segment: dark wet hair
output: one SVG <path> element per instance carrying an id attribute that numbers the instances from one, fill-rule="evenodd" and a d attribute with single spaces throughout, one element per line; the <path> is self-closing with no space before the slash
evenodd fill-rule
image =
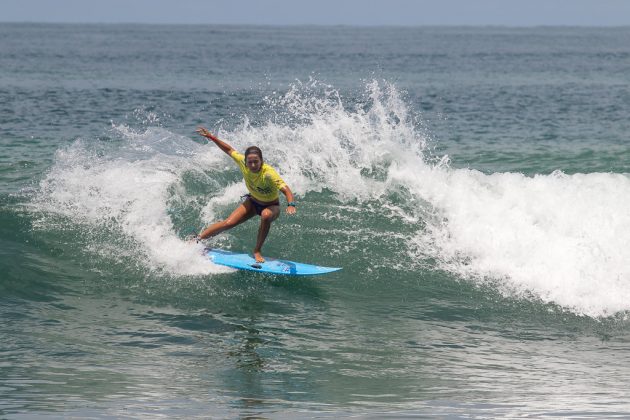
<path id="1" fill-rule="evenodd" d="M 246 150 L 244 155 L 246 159 L 249 154 L 255 154 L 259 156 L 261 161 L 263 161 L 263 157 L 261 149 L 256 146 L 251 146 L 246 149 Z"/>

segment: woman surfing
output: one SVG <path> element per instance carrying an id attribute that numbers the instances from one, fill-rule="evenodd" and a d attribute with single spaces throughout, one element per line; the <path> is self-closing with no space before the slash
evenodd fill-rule
<path id="1" fill-rule="evenodd" d="M 242 172 L 245 183 L 249 192 L 243 202 L 224 220 L 213 224 L 205 229 L 198 235 L 198 239 L 207 239 L 232 228 L 240 224 L 256 215 L 260 216 L 260 224 L 255 247 L 253 253 L 255 260 L 260 263 L 265 261 L 261 253 L 262 247 L 269 232 L 272 222 L 278 218 L 280 213 L 279 198 L 279 190 L 286 196 L 287 202 L 286 213 L 290 215 L 295 214 L 296 210 L 293 194 L 289 187 L 272 167 L 263 161 L 262 151 L 256 146 L 248 147 L 243 155 L 231 146 L 218 138 L 203 127 L 199 127 L 196 132 L 213 142 L 236 162 Z"/>

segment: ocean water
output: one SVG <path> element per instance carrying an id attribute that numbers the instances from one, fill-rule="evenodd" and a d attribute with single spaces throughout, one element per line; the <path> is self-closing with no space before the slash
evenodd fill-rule
<path id="1" fill-rule="evenodd" d="M 630 267 L 630 28 L 400 28 L 0 24 L 0 418 L 192 418 L 607 417 L 630 417 Z M 237 168 L 225 155 L 193 132 L 203 124 L 240 150 L 256 143 L 297 195 L 298 213 L 275 221 L 263 254 L 343 268 L 341 272 L 317 278 L 273 277 L 214 266 L 200 255 L 201 247 L 183 238 L 232 212 L 245 190 Z M 234 250 L 252 250 L 258 223 L 251 221 L 206 243 Z"/>

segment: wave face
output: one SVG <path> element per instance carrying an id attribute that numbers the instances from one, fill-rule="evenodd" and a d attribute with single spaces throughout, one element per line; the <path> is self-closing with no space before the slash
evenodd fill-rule
<path id="1" fill-rule="evenodd" d="M 518 173 L 486 173 L 464 168 L 453 168 L 447 155 L 437 156 L 419 115 L 413 114 L 402 93 L 392 84 L 374 81 L 367 83 L 360 98 L 347 104 L 335 88 L 314 80 L 294 84 L 285 94 L 268 96 L 264 102 L 266 118 L 255 124 L 246 115 L 232 128 L 217 127 L 219 135 L 241 150 L 254 143 L 262 148 L 269 162 L 276 167 L 305 205 L 316 202 L 320 195 L 328 192 L 339 206 L 356 206 L 352 224 L 359 230 L 369 230 L 374 215 L 359 209 L 369 203 L 382 210 L 377 214 L 404 231 L 391 233 L 391 239 L 402 237 L 389 268 L 397 267 L 401 261 L 412 266 L 426 266 L 453 273 L 463 281 L 491 285 L 505 295 L 556 304 L 578 314 L 599 317 L 630 310 L 630 268 L 624 263 L 630 259 L 630 205 L 630 180 L 623 174 L 597 173 L 568 175 L 561 172 L 528 176 Z M 91 233 L 91 247 L 98 253 L 120 252 L 121 247 L 149 272 L 163 271 L 177 276 L 202 275 L 225 271 L 208 264 L 199 254 L 199 248 L 183 241 L 184 234 L 216 220 L 237 203 L 244 189 L 229 159 L 212 146 L 197 144 L 186 137 L 158 127 L 137 131 L 123 125 L 112 125 L 111 142 L 90 142 L 80 139 L 57 153 L 54 165 L 42 182 L 33 202 L 39 209 L 87 227 Z M 330 254 L 349 249 L 342 239 L 351 233 L 342 232 Z M 45 217 L 40 224 L 51 225 Z"/>
<path id="2" fill-rule="evenodd" d="M 630 28 L 323 27 L 0 24 L 0 388 L 0 417 L 332 418 L 437 417 L 629 417 L 628 378 L 630 374 L 629 237 Z M 233 161 L 193 131 L 202 124 L 241 150 L 256 144 L 297 194 L 297 216 L 282 215 L 273 225 L 263 255 L 344 268 L 314 279 L 270 276 L 215 266 L 201 256 L 201 245 L 186 242 L 187 235 L 229 215 L 247 190 Z M 255 218 L 206 242 L 208 246 L 251 252 L 259 226 Z"/>

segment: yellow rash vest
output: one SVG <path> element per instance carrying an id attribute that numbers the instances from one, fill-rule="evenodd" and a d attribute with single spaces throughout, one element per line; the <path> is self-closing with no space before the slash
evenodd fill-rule
<path id="1" fill-rule="evenodd" d="M 249 192 L 254 199 L 260 202 L 272 202 L 279 199 L 279 195 L 278 191 L 286 185 L 284 181 L 270 165 L 263 163 L 259 172 L 255 173 L 250 170 L 246 164 L 244 155 L 235 150 L 230 153 L 230 155 L 238 165 L 243 175 L 245 183 Z"/>

